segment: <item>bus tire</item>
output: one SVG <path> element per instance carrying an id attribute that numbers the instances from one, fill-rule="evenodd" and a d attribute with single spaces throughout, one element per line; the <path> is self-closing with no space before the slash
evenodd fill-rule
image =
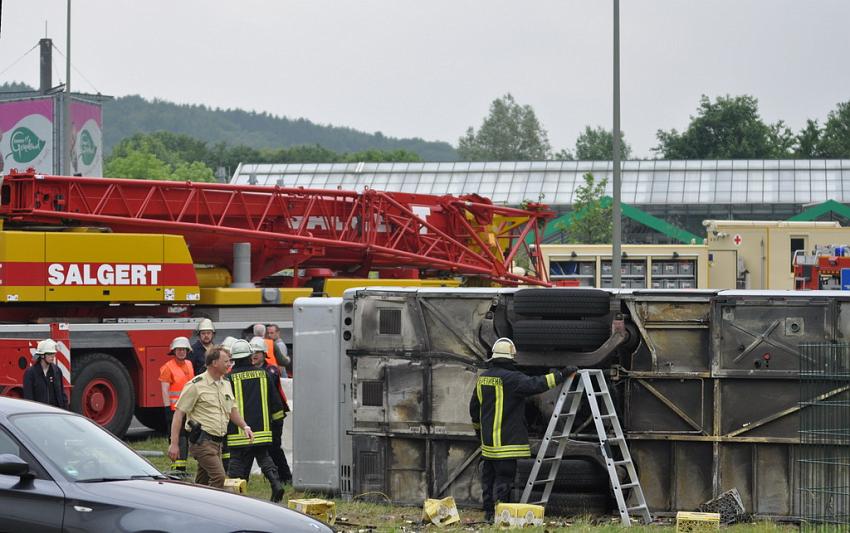
<path id="1" fill-rule="evenodd" d="M 554 350 L 591 351 L 597 349 L 611 336 L 611 325 L 600 321 L 584 320 L 521 320 L 513 323 L 513 340 L 517 348 L 528 350 Z"/>
<path id="2" fill-rule="evenodd" d="M 515 314 L 531 317 L 554 318 L 573 318 L 594 317 L 607 315 L 610 311 L 610 294 L 606 291 L 595 289 L 545 288 L 538 289 L 525 289 L 515 292 L 513 300 Z"/>

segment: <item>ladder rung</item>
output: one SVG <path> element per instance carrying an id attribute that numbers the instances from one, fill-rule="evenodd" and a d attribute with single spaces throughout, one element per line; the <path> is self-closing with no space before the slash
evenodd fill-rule
<path id="1" fill-rule="evenodd" d="M 546 462 L 561 461 L 562 459 L 558 457 L 547 457 L 538 460 L 542 463 Z"/>
<path id="2" fill-rule="evenodd" d="M 647 509 L 646 505 L 639 505 L 637 506 L 633 507 L 629 507 L 626 509 L 628 513 L 629 512 L 645 509 Z"/>
<path id="3" fill-rule="evenodd" d="M 629 483 L 620 485 L 620 488 L 623 489 L 637 487 L 640 485 L 639 482 L 633 482 Z"/>
<path id="4" fill-rule="evenodd" d="M 618 461 L 613 461 L 613 465 L 617 466 L 622 465 L 630 464 L 633 462 L 630 460 L 622 460 Z"/>
<path id="5" fill-rule="evenodd" d="M 603 414 L 605 415 L 600 415 L 600 418 L 617 418 L 617 415 L 615 414 Z"/>
<path id="6" fill-rule="evenodd" d="M 555 481 L 555 477 L 545 479 L 541 480 L 537 480 L 531 483 L 532 485 L 536 485 L 545 484 L 550 482 Z"/>
<path id="7" fill-rule="evenodd" d="M 534 501 L 528 502 L 529 504 L 536 505 L 544 505 L 549 502 L 541 500 L 537 501 Z"/>

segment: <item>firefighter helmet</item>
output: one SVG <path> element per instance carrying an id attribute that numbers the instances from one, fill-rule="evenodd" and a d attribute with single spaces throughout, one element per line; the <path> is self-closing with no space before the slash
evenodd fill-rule
<path id="1" fill-rule="evenodd" d="M 51 355 L 57 353 L 57 343 L 51 339 L 48 338 L 39 342 L 33 355 L 33 359 L 34 361 L 41 357 L 45 355 Z"/>
<path id="2" fill-rule="evenodd" d="M 221 343 L 221 347 L 230 352 L 233 344 L 237 339 L 236 338 L 231 336 L 227 336 Z"/>
<path id="3" fill-rule="evenodd" d="M 197 329 L 198 334 L 203 331 L 211 331 L 215 334 L 215 329 L 211 320 L 207 318 L 203 318 L 198 324 Z"/>
<path id="4" fill-rule="evenodd" d="M 233 360 L 241 359 L 247 357 L 251 356 L 253 352 L 251 345 L 245 340 L 240 339 L 235 341 L 234 341 L 231 347 L 231 355 Z"/>
<path id="5" fill-rule="evenodd" d="M 254 353 L 261 352 L 266 354 L 266 346 L 265 342 L 263 338 L 258 336 L 254 336 L 250 341 L 250 345 Z"/>
<path id="6" fill-rule="evenodd" d="M 175 349 L 182 348 L 192 352 L 192 348 L 189 339 L 185 337 L 179 336 L 180 337 L 175 337 L 171 343 L 170 348 L 169 355 L 174 355 Z"/>
<path id="7" fill-rule="evenodd" d="M 492 351 L 492 358 L 502 358 L 513 359 L 516 354 L 516 349 L 512 340 L 505 337 L 501 337 L 493 344 Z"/>

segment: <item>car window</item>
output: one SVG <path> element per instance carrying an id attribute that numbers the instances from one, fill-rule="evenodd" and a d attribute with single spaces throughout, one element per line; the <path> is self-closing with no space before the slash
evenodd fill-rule
<path id="1" fill-rule="evenodd" d="M 0 428 L 0 454 L 10 454 L 18 456 L 29 464 L 31 473 L 38 478 L 48 478 L 47 474 L 29 452 L 21 446 L 18 441 L 13 438 L 5 429 Z"/>
<path id="2" fill-rule="evenodd" d="M 70 481 L 94 481 L 104 479 L 130 479 L 136 477 L 158 477 L 162 475 L 156 468 L 127 447 L 119 440 L 88 419 L 68 413 L 28 413 L 10 417 L 11 423 L 32 443 L 35 455 L 53 464 Z"/>
<path id="3" fill-rule="evenodd" d="M 0 430 L 0 454 L 11 454 L 15 455 L 20 456 L 20 445 L 9 435 L 4 431 Z"/>

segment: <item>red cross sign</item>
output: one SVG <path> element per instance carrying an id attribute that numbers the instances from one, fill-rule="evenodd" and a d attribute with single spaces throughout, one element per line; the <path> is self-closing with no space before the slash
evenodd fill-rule
<path id="1" fill-rule="evenodd" d="M 742 242 L 742 238 L 740 234 L 735 234 L 733 238 L 733 241 L 736 246 L 740 246 Z"/>

